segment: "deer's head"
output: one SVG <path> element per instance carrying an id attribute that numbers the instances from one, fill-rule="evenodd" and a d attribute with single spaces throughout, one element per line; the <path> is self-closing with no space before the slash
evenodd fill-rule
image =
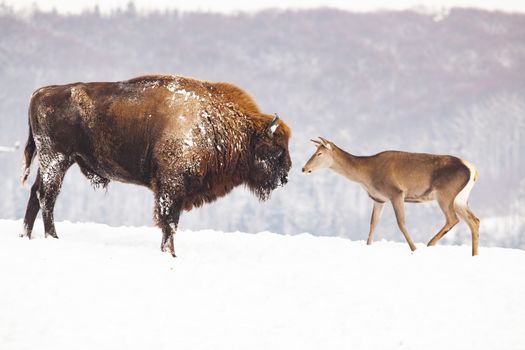
<path id="1" fill-rule="evenodd" d="M 307 174 L 319 169 L 329 168 L 333 164 L 334 160 L 334 151 L 335 147 L 331 142 L 319 136 L 319 140 L 311 140 L 316 146 L 316 150 L 314 153 L 303 167 L 302 171 Z"/>

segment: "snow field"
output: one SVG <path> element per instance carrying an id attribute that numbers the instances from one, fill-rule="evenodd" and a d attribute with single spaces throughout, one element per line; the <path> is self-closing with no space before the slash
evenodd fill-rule
<path id="1" fill-rule="evenodd" d="M 177 259 L 160 252 L 161 230 L 148 227 L 111 227 L 99 224 L 56 223 L 60 240 L 43 239 L 42 221 L 36 221 L 33 241 L 19 238 L 22 227 L 21 221 L 0 220 L 0 349 L 371 349 L 525 349 L 525 251 L 509 249 L 480 247 L 479 257 L 470 257 L 470 246 L 439 246 L 428 248 L 419 243 L 416 253 L 411 253 L 406 243 L 378 242 L 366 247 L 366 242 L 308 235 L 286 236 L 266 232 L 257 234 L 229 233 L 207 230 L 195 232 L 181 230 L 175 237 Z"/>

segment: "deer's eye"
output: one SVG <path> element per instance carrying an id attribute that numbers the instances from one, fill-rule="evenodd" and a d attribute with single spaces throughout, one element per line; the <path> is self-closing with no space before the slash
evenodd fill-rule
<path id="1" fill-rule="evenodd" d="M 322 154 L 323 153 L 318 153 L 317 156 L 321 156 Z"/>

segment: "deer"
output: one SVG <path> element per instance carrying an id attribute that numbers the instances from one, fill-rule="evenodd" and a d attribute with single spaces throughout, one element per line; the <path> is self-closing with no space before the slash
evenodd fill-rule
<path id="1" fill-rule="evenodd" d="M 366 191 L 373 202 L 373 206 L 368 237 L 366 245 L 372 245 L 374 231 L 383 211 L 384 205 L 387 201 L 391 203 L 394 211 L 398 226 L 412 251 L 417 250 L 405 225 L 405 216 L 404 203 L 422 203 L 436 200 L 446 219 L 445 224 L 433 238 L 428 242 L 427 246 L 433 246 L 449 231 L 459 222 L 458 216 L 466 222 L 470 229 L 472 237 L 472 256 L 478 255 L 478 246 L 480 221 L 468 206 L 468 197 L 479 176 L 476 168 L 471 163 L 450 155 L 439 155 L 423 153 L 415 153 L 399 151 L 386 151 L 370 156 L 355 156 L 345 151 L 326 139 L 319 136 L 319 140 L 311 140 L 316 146 L 316 150 L 301 170 L 305 175 L 319 169 L 330 169 L 351 181 L 360 184 Z"/>

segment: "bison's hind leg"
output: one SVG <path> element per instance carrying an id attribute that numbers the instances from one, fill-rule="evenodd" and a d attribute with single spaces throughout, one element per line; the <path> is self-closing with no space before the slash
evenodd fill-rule
<path id="1" fill-rule="evenodd" d="M 64 154 L 57 152 L 44 152 L 39 152 L 40 161 L 39 170 L 39 181 L 37 193 L 45 229 L 45 237 L 50 236 L 58 239 L 58 237 L 55 230 L 53 213 L 56 200 L 60 191 L 65 174 L 71 164 L 71 160 Z"/>
<path id="2" fill-rule="evenodd" d="M 30 196 L 27 205 L 26 212 L 24 218 L 24 232 L 19 237 L 28 237 L 30 240 L 35 220 L 39 210 L 40 210 L 40 206 L 38 198 L 38 194 L 40 183 L 40 173 L 38 172 L 34 183 L 31 188 Z"/>

